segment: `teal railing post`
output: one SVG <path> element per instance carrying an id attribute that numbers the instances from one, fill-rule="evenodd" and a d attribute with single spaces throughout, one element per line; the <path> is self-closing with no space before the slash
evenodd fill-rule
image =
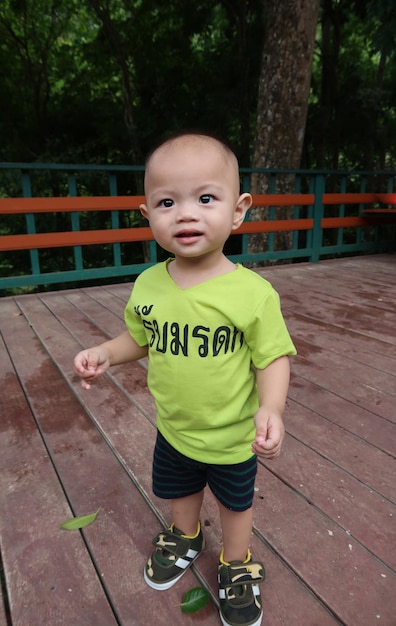
<path id="1" fill-rule="evenodd" d="M 343 244 L 344 236 L 344 228 L 338 228 L 337 237 L 337 246 L 341 249 Z M 340 193 L 346 193 L 347 189 L 347 179 L 345 175 L 342 175 L 340 182 Z M 338 217 L 341 218 L 345 217 L 345 204 L 340 204 L 338 211 Z"/>
<path id="2" fill-rule="evenodd" d="M 118 194 L 117 178 L 116 173 L 110 172 L 109 175 L 109 192 L 110 196 L 117 196 Z M 121 267 L 121 248 L 120 243 L 117 242 L 113 244 L 113 262 L 116 267 Z M 111 225 L 113 230 L 116 230 L 120 228 L 119 217 L 119 211 L 112 210 L 111 215 Z"/>
<path id="3" fill-rule="evenodd" d="M 269 232 L 267 239 L 267 249 L 269 253 L 274 253 L 275 249 L 275 233 Z M 276 175 L 271 174 L 269 178 L 268 189 L 267 194 L 274 194 L 276 191 Z M 274 221 L 276 216 L 276 210 L 274 206 L 270 206 L 268 210 L 268 220 Z"/>
<path id="4" fill-rule="evenodd" d="M 68 192 L 70 197 L 77 197 L 77 188 L 76 177 L 75 172 L 68 171 L 67 175 L 68 183 Z M 83 265 L 82 246 L 73 246 L 74 260 L 76 270 L 82 272 L 83 270 Z M 71 212 L 71 224 L 73 232 L 80 232 L 80 217 L 78 212 Z"/>
<path id="5" fill-rule="evenodd" d="M 250 174 L 249 174 L 244 173 L 242 179 L 242 193 L 250 193 Z M 244 234 L 242 236 L 242 240 L 241 251 L 243 255 L 248 254 L 248 244 L 249 242 L 248 235 Z M 245 217 L 245 221 L 249 221 L 249 212 L 248 212 Z"/>
<path id="6" fill-rule="evenodd" d="M 31 188 L 30 171 L 22 169 L 21 171 L 22 189 L 23 197 L 28 198 L 32 198 Z M 38 250 L 36 249 L 30 249 L 29 252 L 30 256 L 31 270 L 31 275 L 40 275 L 40 264 Z M 29 213 L 25 215 L 27 231 L 28 234 L 36 234 L 35 214 Z"/>
<path id="7" fill-rule="evenodd" d="M 311 173 L 309 176 L 308 192 L 311 194 L 315 194 L 316 180 L 317 174 Z M 308 230 L 306 237 L 306 248 L 311 251 L 312 255 L 313 247 L 313 230 Z M 314 215 L 314 205 L 308 206 L 307 215 L 308 218 L 313 219 Z"/>
<path id="8" fill-rule="evenodd" d="M 299 231 L 293 231 L 292 236 L 292 250 L 298 251 L 299 246 Z M 301 179 L 298 175 L 295 179 L 294 193 L 299 194 L 301 193 Z M 300 206 L 294 206 L 293 213 L 293 219 L 298 219 L 300 216 Z"/>
<path id="9" fill-rule="evenodd" d="M 323 174 L 318 174 L 315 181 L 315 198 L 313 210 L 313 217 L 314 221 L 312 235 L 312 250 L 310 260 L 312 262 L 318 262 L 320 259 L 322 245 L 323 235 L 321 223 L 324 215 L 323 196 L 325 189 L 325 179 Z"/>

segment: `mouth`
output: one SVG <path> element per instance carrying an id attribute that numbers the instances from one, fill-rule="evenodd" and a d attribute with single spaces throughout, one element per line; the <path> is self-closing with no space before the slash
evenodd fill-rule
<path id="1" fill-rule="evenodd" d="M 184 230 L 179 232 L 174 236 L 180 241 L 187 242 L 191 242 L 195 241 L 200 238 L 203 234 L 199 231 L 193 230 Z"/>

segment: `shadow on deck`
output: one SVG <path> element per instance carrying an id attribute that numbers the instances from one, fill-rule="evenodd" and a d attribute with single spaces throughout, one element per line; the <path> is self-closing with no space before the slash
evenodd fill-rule
<path id="1" fill-rule="evenodd" d="M 123 311 L 131 285 L 116 285 L 0 299 L 1 356 L 0 441 L 0 521 L 4 608 L 0 607 L 0 626 L 103 626 L 220 624 L 216 606 L 216 570 L 221 538 L 215 501 L 209 492 L 205 496 L 202 521 L 208 547 L 195 565 L 172 590 L 157 593 L 146 586 L 141 575 L 155 533 L 169 521 L 169 504 L 151 495 L 151 460 L 155 431 L 154 403 L 147 392 L 145 362 L 116 367 L 89 392 L 83 391 L 73 376 L 72 359 L 78 350 L 121 332 Z M 299 353 L 292 363 L 292 378 L 286 415 L 287 435 L 281 459 L 260 465 L 257 482 L 252 552 L 265 563 L 268 578 L 262 587 L 266 626 L 375 626 L 396 626 L 396 491 L 395 468 L 396 436 L 396 255 L 375 256 L 266 268 L 260 271 L 281 294 L 284 314 Z M 202 583 L 212 592 L 213 602 L 198 614 L 184 616 L 178 606 L 185 591 Z M 96 522 L 82 531 L 63 531 L 58 526 L 69 517 L 93 512 L 101 508 Z"/>

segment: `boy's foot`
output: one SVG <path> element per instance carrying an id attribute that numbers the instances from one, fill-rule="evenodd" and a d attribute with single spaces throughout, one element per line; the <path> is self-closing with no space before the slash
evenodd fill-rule
<path id="1" fill-rule="evenodd" d="M 152 588 L 158 590 L 164 590 L 168 589 L 174 585 L 191 565 L 203 550 L 204 546 L 204 538 L 201 530 L 200 523 L 198 523 L 197 534 L 193 537 L 189 537 L 184 535 L 172 524 L 168 530 L 160 532 L 153 541 L 153 544 L 156 548 L 147 562 L 144 571 L 144 578 L 147 584 Z"/>
<path id="2" fill-rule="evenodd" d="M 220 611 L 220 618 L 224 626 L 260 626 L 263 613 L 261 600 L 258 583 L 262 582 L 265 577 L 265 571 L 263 565 L 259 562 L 252 562 L 250 551 L 246 562 L 234 561 L 228 564 L 223 562 L 221 556 L 218 573 L 219 589 Z"/>

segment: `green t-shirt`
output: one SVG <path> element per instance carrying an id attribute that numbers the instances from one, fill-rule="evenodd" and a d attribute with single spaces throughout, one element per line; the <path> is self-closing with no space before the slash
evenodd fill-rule
<path id="1" fill-rule="evenodd" d="M 251 270 L 237 264 L 235 270 L 187 289 L 179 288 L 167 271 L 168 261 L 149 268 L 137 278 L 125 311 L 125 321 L 131 335 L 140 346 L 149 345 L 148 385 L 156 404 L 158 429 L 174 448 L 188 457 L 205 463 L 226 464 L 241 463 L 252 456 L 251 445 L 255 438 L 254 415 L 259 405 L 252 364 L 261 370 L 279 357 L 296 353 L 281 313 L 278 294 L 267 281 Z"/>

